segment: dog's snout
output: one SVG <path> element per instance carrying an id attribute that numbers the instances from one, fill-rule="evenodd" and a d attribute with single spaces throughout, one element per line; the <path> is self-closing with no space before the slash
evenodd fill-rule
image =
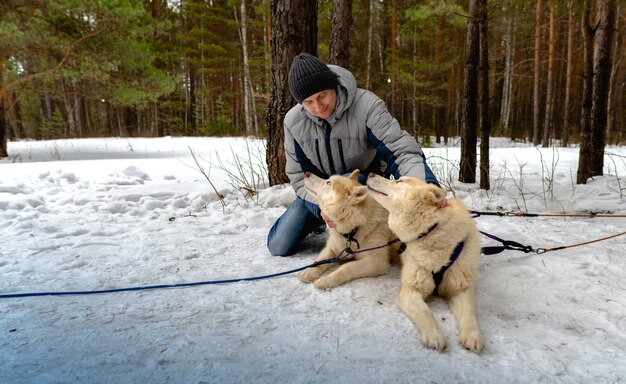
<path id="1" fill-rule="evenodd" d="M 307 171 L 306 173 L 305 171 L 305 178 L 307 178 L 311 176 L 311 173 Z"/>
<path id="2" fill-rule="evenodd" d="M 371 172 L 368 174 L 368 178 L 376 177 L 376 174 Z"/>

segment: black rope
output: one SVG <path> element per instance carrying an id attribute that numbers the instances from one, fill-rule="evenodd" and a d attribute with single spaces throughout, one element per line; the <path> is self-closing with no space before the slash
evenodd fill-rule
<path id="1" fill-rule="evenodd" d="M 606 214 L 594 212 L 584 213 L 570 213 L 572 214 L 564 213 L 560 214 L 556 213 L 536 213 L 516 212 L 510 211 L 506 212 L 498 211 L 475 211 L 471 210 L 473 211 L 469 211 L 474 217 L 487 216 L 512 217 L 574 217 L 597 218 L 626 218 L 626 215 L 618 214 Z"/>
<path id="2" fill-rule="evenodd" d="M 501 243 L 501 246 L 486 246 L 482 247 L 482 253 L 486 255 L 492 255 L 500 253 L 506 250 L 512 250 L 521 251 L 525 253 L 529 253 L 535 251 L 531 246 L 524 245 L 515 241 L 507 240 L 502 239 L 496 236 L 483 231 L 478 231 L 482 234 L 488 237 Z"/>

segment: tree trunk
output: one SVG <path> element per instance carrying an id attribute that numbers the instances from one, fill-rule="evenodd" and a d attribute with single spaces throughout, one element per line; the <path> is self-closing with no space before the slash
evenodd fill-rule
<path id="1" fill-rule="evenodd" d="M 573 88 L 572 84 L 573 78 L 574 61 L 573 57 L 574 49 L 574 43 L 575 17 L 573 9 L 574 5 L 574 0 L 568 0 L 568 24 L 567 47 L 567 62 L 566 73 L 565 96 L 563 111 L 563 125 L 561 135 L 561 145 L 566 148 L 569 142 L 570 122 L 570 110 Z"/>
<path id="2" fill-rule="evenodd" d="M 283 123 L 284 117 L 288 110 L 294 105 L 294 101 L 290 93 L 287 80 L 290 67 L 293 58 L 303 51 L 316 55 L 317 33 L 317 2 L 305 0 L 272 0 L 271 4 L 272 16 L 272 39 L 271 43 L 272 55 L 272 85 L 267 117 L 267 147 L 266 158 L 269 174 L 269 182 L 270 186 L 289 182 L 285 172 L 285 161 Z"/>
<path id="3" fill-rule="evenodd" d="M 553 90 L 554 86 L 553 81 L 554 74 L 555 48 L 556 41 L 555 40 L 555 7 L 554 0 L 551 0 L 549 6 L 549 38 L 548 63 L 546 98 L 543 132 L 543 139 L 542 146 L 547 148 L 550 144 L 553 103 Z"/>
<path id="4" fill-rule="evenodd" d="M 581 116 L 579 160 L 577 175 L 577 184 L 585 184 L 587 180 L 592 174 L 591 160 L 592 156 L 591 133 L 591 129 L 590 114 L 592 102 L 593 76 L 593 38 L 595 31 L 590 25 L 591 7 L 591 0 L 585 0 L 585 7 L 582 18 L 581 29 L 583 36 L 583 55 L 584 59 L 583 68 L 583 83 L 581 105 Z"/>
<path id="5" fill-rule="evenodd" d="M 611 61 L 612 57 L 611 53 L 613 45 L 612 37 L 613 38 L 616 15 L 615 12 L 615 0 L 603 0 L 598 3 L 599 19 L 598 29 L 596 31 L 594 45 L 593 80 L 593 86 L 591 116 L 591 125 L 593 154 L 592 159 L 592 175 L 603 175 L 604 151 L 606 140 L 607 110 L 612 62 Z"/>
<path id="6" fill-rule="evenodd" d="M 120 108 L 123 108 L 116 105 L 115 110 L 115 115 L 118 132 L 119 137 L 127 137 L 128 133 L 125 124 L 125 113 L 123 117 L 121 112 L 120 114 Z"/>
<path id="7" fill-rule="evenodd" d="M 352 27 L 353 20 L 352 15 L 352 0 L 333 0 L 333 6 L 332 23 L 329 47 L 329 63 L 335 64 L 345 68 L 350 68 L 350 44 L 349 33 Z"/>
<path id="8" fill-rule="evenodd" d="M 8 157 L 7 142 L 7 128 L 6 124 L 4 103 L 5 97 L 0 95 L 0 158 Z"/>
<path id="9" fill-rule="evenodd" d="M 271 37 L 272 33 L 271 18 L 271 4 L 270 0 L 263 0 L 265 10 L 263 18 L 264 22 L 265 33 L 263 38 L 265 46 L 263 50 L 264 54 L 266 74 L 264 83 L 266 81 L 270 82 L 272 72 L 271 61 Z"/>
<path id="10" fill-rule="evenodd" d="M 8 157 L 7 142 L 7 133 L 8 131 L 5 116 L 5 97 L 0 94 L 0 158 Z"/>
<path id="11" fill-rule="evenodd" d="M 247 26 L 248 20 L 245 0 L 241 0 L 240 11 L 240 23 L 239 34 L 242 48 L 243 66 L 243 100 L 245 128 L 247 135 L 258 135 L 258 126 L 256 116 L 256 107 L 254 97 L 254 93 L 251 80 L 247 40 L 248 30 Z M 235 10 L 235 17 L 237 17 L 237 13 Z"/>
<path id="12" fill-rule="evenodd" d="M 7 142 L 7 134 L 8 130 L 5 117 L 5 106 L 8 92 L 0 93 L 0 158 L 8 157 Z M 2 89 L 4 82 L 4 60 L 0 57 L 0 89 Z"/>
<path id="13" fill-rule="evenodd" d="M 490 129 L 489 104 L 489 61 L 487 33 L 488 31 L 488 11 L 487 0 L 479 0 L 479 16 L 480 20 L 479 31 L 479 103 L 480 129 L 480 135 L 481 139 L 480 146 L 480 188 L 486 190 L 490 190 L 489 167 L 489 145 Z"/>
<path id="14" fill-rule="evenodd" d="M 47 124 L 51 123 L 53 115 L 53 105 L 52 98 L 49 92 L 45 92 L 41 97 L 40 102 L 40 111 L 41 119 L 40 123 L 46 122 Z M 36 130 L 35 138 L 38 140 L 43 138 L 42 131 L 43 124 L 41 124 L 41 127 Z"/>
<path id="15" fill-rule="evenodd" d="M 196 122 L 199 118 L 197 109 L 196 90 L 196 71 L 195 64 L 189 63 L 189 60 L 188 60 L 186 77 L 187 75 L 187 85 L 185 89 L 185 99 L 187 107 L 185 111 L 185 127 L 187 132 L 193 132 L 195 135 L 202 127 Z"/>
<path id="16" fill-rule="evenodd" d="M 397 74 L 397 6 L 397 0 L 391 0 L 392 7 L 391 14 L 392 12 L 391 29 L 391 112 L 395 116 L 396 100 Z"/>
<path id="17" fill-rule="evenodd" d="M 539 135 L 541 129 L 540 124 L 540 54 L 541 32 L 541 16 L 542 0 L 537 0 L 536 4 L 535 23 L 534 59 L 534 70 L 533 93 L 533 145 L 539 145 L 540 142 Z"/>
<path id="18" fill-rule="evenodd" d="M 374 2 L 369 0 L 368 1 L 368 20 L 367 39 L 366 76 L 365 89 L 369 89 L 371 81 L 371 71 L 372 53 L 373 35 L 374 13 Z"/>
<path id="19" fill-rule="evenodd" d="M 92 118 L 95 116 L 92 112 L 91 104 L 84 97 L 80 97 L 80 101 L 82 105 L 81 109 L 83 113 L 82 121 L 84 122 L 83 133 L 84 137 L 91 137 L 93 130 L 92 122 L 93 124 Z"/>
<path id="20" fill-rule="evenodd" d="M 413 34 L 412 57 L 413 70 L 412 77 L 413 75 L 412 88 L 412 103 L 411 107 L 412 111 L 412 129 L 411 133 L 419 142 L 419 137 L 421 132 L 419 132 L 417 120 L 418 118 L 418 105 L 417 101 L 418 99 L 417 76 L 417 60 L 418 56 L 417 43 L 417 23 L 413 23 Z"/>
<path id="21" fill-rule="evenodd" d="M 514 15 L 508 15 L 506 18 L 506 29 L 503 37 L 504 55 L 504 66 L 501 107 L 501 119 L 502 129 L 506 132 L 510 132 L 510 127 L 513 102 L 513 84 L 514 68 L 515 46 L 515 37 L 516 23 Z M 508 0 L 506 8 L 507 12 L 511 12 L 512 1 Z"/>
<path id="22" fill-rule="evenodd" d="M 27 137 L 24 130 L 20 111 L 20 105 L 13 92 L 7 92 L 4 96 L 0 96 L 0 98 L 5 98 L 0 103 L 4 103 L 5 112 L 4 119 L 4 136 L 6 140 L 25 138 Z"/>
<path id="23" fill-rule="evenodd" d="M 623 123 L 623 118 L 617 116 L 623 116 L 623 114 L 619 114 L 618 110 L 624 112 L 622 103 L 624 92 L 623 81 L 624 83 L 624 71 L 620 70 L 623 64 L 622 60 L 624 55 L 620 49 L 623 39 L 623 34 L 616 33 L 613 50 L 613 56 L 612 60 L 613 64 L 611 74 L 609 89 L 609 93 L 607 111 L 607 140 L 609 144 L 618 144 L 620 131 L 619 127 L 619 123 Z M 619 31 L 619 16 L 615 21 L 615 31 Z M 620 14 L 620 8 L 619 4 L 616 11 L 616 15 Z M 618 109 L 621 105 L 622 109 Z"/>
<path id="24" fill-rule="evenodd" d="M 478 78 L 479 50 L 479 9 L 478 0 L 470 0 L 469 9 L 469 17 L 467 26 L 466 45 L 466 55 L 464 71 L 463 100 L 463 118 L 461 134 L 461 153 L 459 177 L 459 181 L 474 184 L 476 176 L 477 112 Z"/>
<path id="25" fill-rule="evenodd" d="M 74 138 L 75 137 L 83 138 L 83 124 L 82 117 L 83 115 L 81 97 L 76 93 L 74 93 L 73 98 L 74 105 L 73 109 L 75 114 L 76 126 L 76 130 Z"/>
<path id="26" fill-rule="evenodd" d="M 75 137 L 75 132 L 77 131 L 76 124 L 74 109 L 74 101 L 72 95 L 72 88 L 71 79 L 64 79 L 64 78 L 60 80 L 60 91 L 62 98 L 63 108 L 66 118 L 67 123 L 65 126 L 64 132 L 58 132 L 55 134 L 62 134 L 62 137 Z"/>

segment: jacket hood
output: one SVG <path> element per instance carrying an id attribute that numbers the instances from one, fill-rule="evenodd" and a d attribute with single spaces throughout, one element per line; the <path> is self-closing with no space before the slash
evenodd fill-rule
<path id="1" fill-rule="evenodd" d="M 330 70 L 338 75 L 337 104 L 335 109 L 334 118 L 338 120 L 343 114 L 353 103 L 357 89 L 356 80 L 353 74 L 345 68 L 334 65 L 329 65 Z"/>

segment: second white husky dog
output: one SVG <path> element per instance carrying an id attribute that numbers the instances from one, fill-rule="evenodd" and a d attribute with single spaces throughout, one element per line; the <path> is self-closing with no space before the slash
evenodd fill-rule
<path id="1" fill-rule="evenodd" d="M 422 343 L 427 347 L 443 350 L 446 344 L 446 338 L 438 326 L 425 299 L 435 292 L 447 300 L 456 319 L 459 332 L 459 342 L 466 348 L 475 352 L 481 352 L 485 346 L 475 313 L 474 288 L 476 281 L 481 250 L 479 234 L 474 222 L 463 203 L 456 199 L 446 200 L 446 191 L 436 186 L 415 178 L 403 177 L 394 181 L 370 174 L 367 181 L 369 192 L 373 198 L 389 211 L 389 228 L 408 246 L 401 256 L 402 260 L 401 289 L 397 299 L 398 306 L 413 322 L 420 332 Z"/>

